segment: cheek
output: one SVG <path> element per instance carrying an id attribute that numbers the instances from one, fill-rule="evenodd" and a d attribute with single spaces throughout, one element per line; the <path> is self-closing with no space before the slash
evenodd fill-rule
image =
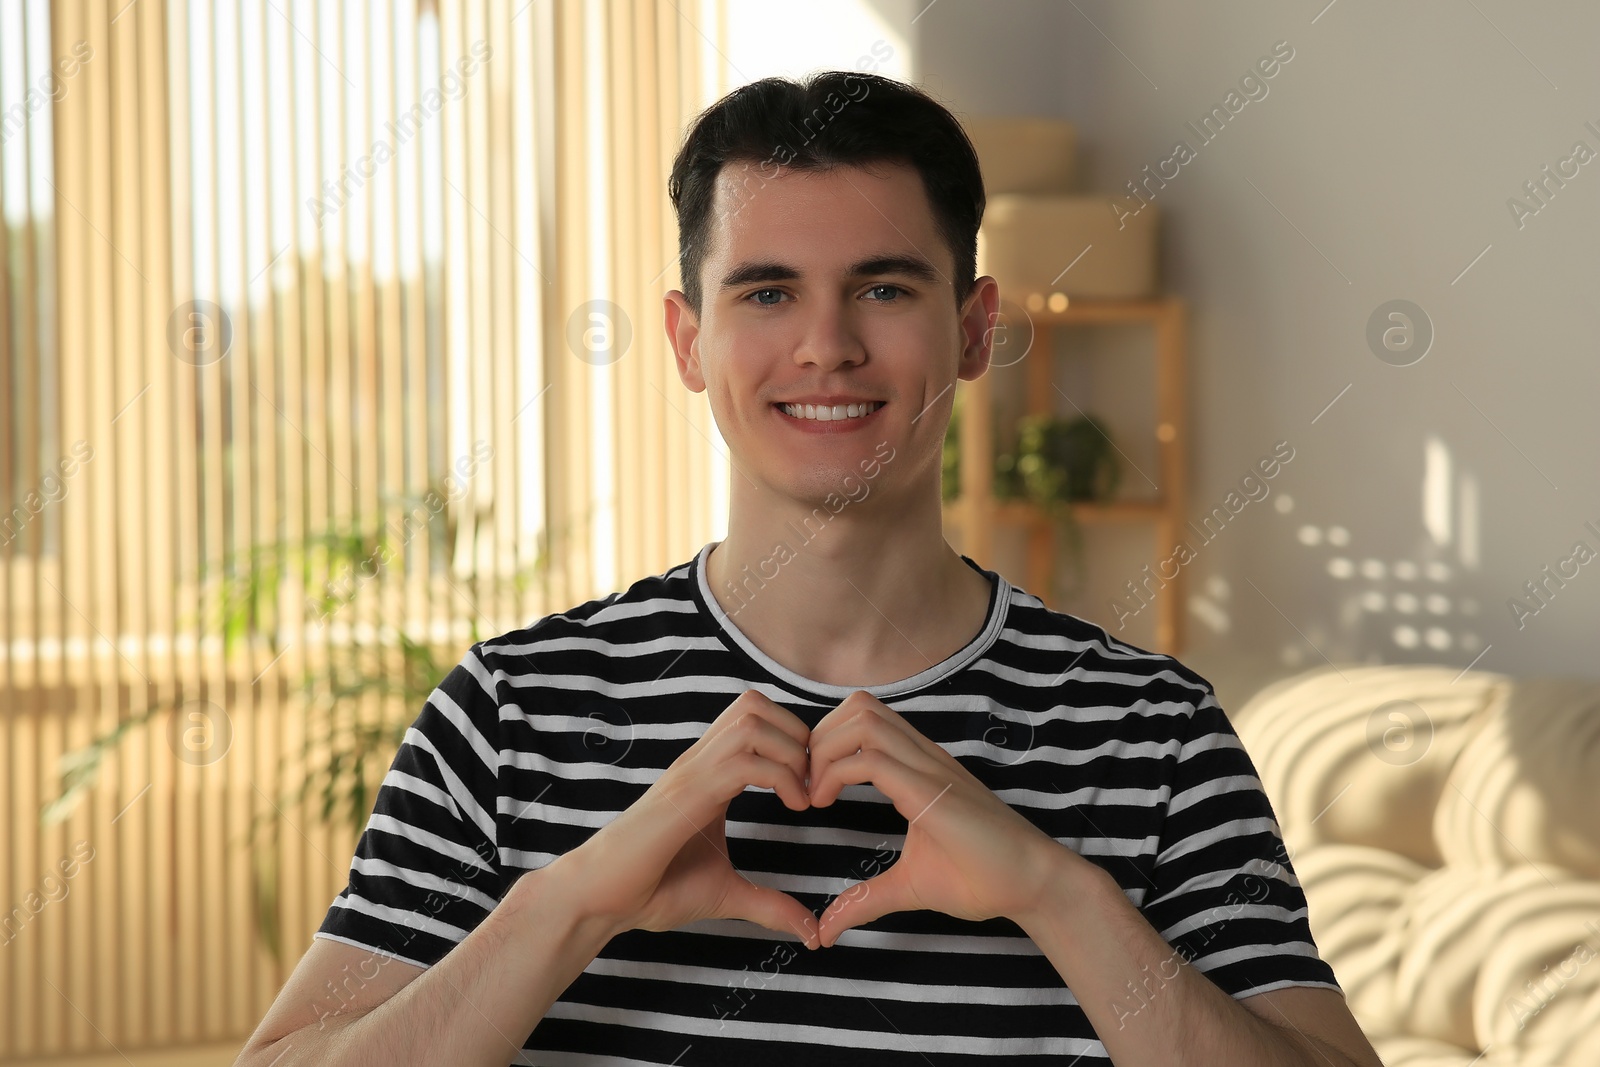
<path id="1" fill-rule="evenodd" d="M 736 411 L 743 418 L 765 414 L 765 396 L 803 376 L 806 369 L 795 364 L 793 354 L 799 342 L 792 343 L 773 329 L 747 328 L 723 333 L 712 356 L 701 362 L 708 392 L 725 410 Z"/>
<path id="2" fill-rule="evenodd" d="M 742 427 L 755 425 L 769 413 L 761 400 L 759 392 L 762 382 L 748 365 L 742 367 L 736 363 L 720 363 L 705 369 L 706 394 L 719 429 L 725 438 Z"/>
<path id="3" fill-rule="evenodd" d="M 905 319 L 874 324 L 863 329 L 861 340 L 868 353 L 869 364 L 875 360 L 877 369 L 867 377 L 891 381 L 901 394 L 913 398 L 918 390 L 925 391 L 917 410 L 929 403 L 953 380 L 965 338 L 957 325 L 909 317 Z"/>

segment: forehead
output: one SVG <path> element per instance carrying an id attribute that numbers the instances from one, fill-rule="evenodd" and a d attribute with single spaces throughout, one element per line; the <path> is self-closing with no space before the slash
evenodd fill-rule
<path id="1" fill-rule="evenodd" d="M 894 250 L 928 260 L 943 275 L 950 269 L 949 253 L 940 238 L 921 176 L 909 163 L 880 162 L 865 167 L 840 165 L 828 170 L 806 170 L 740 162 L 724 165 L 716 181 L 708 239 L 707 262 L 725 265 L 757 256 L 809 264 L 817 268 L 856 262 L 863 250 Z"/>

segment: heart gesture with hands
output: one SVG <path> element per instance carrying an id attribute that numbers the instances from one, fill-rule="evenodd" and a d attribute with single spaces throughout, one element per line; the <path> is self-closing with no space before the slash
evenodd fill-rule
<path id="1" fill-rule="evenodd" d="M 847 930 L 901 910 L 932 910 L 972 922 L 1001 917 L 1017 920 L 1041 904 L 1063 861 L 1079 858 L 1005 803 L 947 752 L 870 694 L 858 689 L 819 722 L 810 735 L 810 804 L 815 807 L 831 806 L 845 785 L 870 783 L 887 796 L 908 823 L 902 855 L 888 870 L 847 889 L 824 910 L 819 935 L 822 945 L 831 946 Z"/>
<path id="2" fill-rule="evenodd" d="M 567 885 L 584 913 L 602 921 L 613 934 L 632 929 L 662 931 L 707 918 L 740 918 L 796 935 L 810 948 L 830 947 L 847 930 L 900 910 L 933 910 L 973 922 L 1002 916 L 1019 922 L 1039 907 L 1063 863 L 1085 862 L 1012 809 L 940 747 L 863 689 L 851 694 L 813 728 L 753 689 L 741 694 L 630 808 L 551 866 L 574 873 Z M 791 810 L 830 806 L 845 786 L 868 782 L 885 794 L 908 823 L 902 855 L 889 869 L 849 888 L 826 907 L 820 921 L 795 898 L 778 890 L 755 885 L 735 871 L 727 855 L 725 828 L 728 803 L 751 784 L 770 788 Z"/>

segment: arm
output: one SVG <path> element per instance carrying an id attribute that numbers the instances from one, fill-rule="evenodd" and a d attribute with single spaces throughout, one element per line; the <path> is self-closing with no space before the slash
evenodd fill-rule
<path id="1" fill-rule="evenodd" d="M 1281 926 L 1269 913 L 1295 903 L 1300 891 L 1285 896 L 1286 881 L 1244 874 L 1263 862 L 1258 856 L 1228 881 L 1242 890 L 1216 886 L 1216 876 L 1250 851 L 1250 827 L 1260 838 L 1270 807 L 1258 791 L 1229 792 L 1201 786 L 1249 768 L 1241 748 L 1228 745 L 1222 729 L 1191 748 L 1190 774 L 1180 777 L 1178 813 L 1166 813 L 1172 841 L 1203 846 L 1184 849 L 1156 868 L 1155 901 L 1136 909 L 1110 874 L 1045 833 L 1004 802 L 952 756 L 871 695 L 858 691 L 820 722 L 812 734 L 812 804 L 826 808 L 845 785 L 872 782 L 908 821 L 903 854 L 888 870 L 841 893 L 823 913 L 819 935 L 829 947 L 846 931 L 893 912 L 925 908 L 974 922 L 1003 917 L 1013 922 L 1037 944 L 1069 987 L 1113 1061 L 1127 1067 L 1153 1064 L 1202 1067 L 1378 1067 L 1379 1061 L 1335 989 L 1288 987 L 1236 1001 L 1217 980 L 1185 964 L 1207 947 L 1212 972 L 1225 974 L 1239 966 L 1238 950 L 1263 947 L 1251 925 Z M 1279 967 L 1271 980 L 1303 980 L 1326 969 Z M 1169 921 L 1162 924 L 1187 949 L 1174 948 L 1146 915 L 1152 907 Z M 1240 990 L 1253 986 L 1235 971 L 1231 979 Z M 1206 810 L 1218 798 L 1227 810 Z"/>
<path id="2" fill-rule="evenodd" d="M 1382 1067 L 1339 993 L 1330 989 L 1293 987 L 1236 1000 L 1194 969 L 1143 917 L 1108 874 L 1054 841 L 1056 873 L 1044 880 L 1046 889 L 1037 907 L 1014 919 L 1039 946 L 1073 992 L 1113 1061 L 1118 1064 L 1229 1065 L 1233 1067 Z"/>
<path id="3" fill-rule="evenodd" d="M 664 931 L 706 918 L 741 918 L 796 937 L 816 948 L 816 917 L 792 896 L 753 884 L 735 872 L 726 854 L 725 825 L 729 801 L 751 784 L 774 789 L 793 810 L 805 809 L 806 726 L 796 716 L 751 690 L 737 699 L 631 806 L 580 845 L 514 881 L 503 897 L 427 970 L 346 943 L 320 939 L 308 951 L 237 1060 L 236 1067 L 290 1067 L 296 1065 L 510 1064 L 551 1006 L 617 933 L 635 929 Z M 430 923 L 418 910 L 409 912 L 415 927 Z M 468 898 L 465 889 L 443 915 Z"/>
<path id="4" fill-rule="evenodd" d="M 299 1064 L 384 1065 L 411 1063 L 506 1064 L 518 1055 L 524 1040 L 553 1003 L 617 931 L 579 907 L 563 858 L 519 878 L 499 905 L 441 961 L 427 970 L 336 941 L 316 939 L 241 1052 L 236 1067 L 292 1067 Z"/>

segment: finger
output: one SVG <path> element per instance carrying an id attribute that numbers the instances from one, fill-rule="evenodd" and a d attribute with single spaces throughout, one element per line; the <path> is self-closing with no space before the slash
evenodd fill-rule
<path id="1" fill-rule="evenodd" d="M 720 763 L 739 751 L 752 753 L 788 767 L 802 786 L 809 774 L 809 761 L 804 740 L 796 738 L 758 712 L 750 711 L 737 716 L 714 738 L 697 758 L 697 764 Z"/>
<path id="2" fill-rule="evenodd" d="M 832 947 L 846 930 L 865 925 L 885 915 L 902 911 L 922 909 L 911 893 L 901 864 L 897 863 L 887 871 L 866 881 L 857 883 L 836 898 L 822 913 L 819 932 L 820 947 Z"/>
<path id="3" fill-rule="evenodd" d="M 830 805 L 844 785 L 869 782 L 895 800 L 895 791 L 890 788 L 888 778 L 882 781 L 874 777 L 856 777 L 848 781 L 830 773 L 831 769 L 846 761 L 876 753 L 894 765 L 892 769 L 885 764 L 885 775 L 898 768 L 903 782 L 906 774 L 916 774 L 920 779 L 949 781 L 956 777 L 943 761 L 937 760 L 886 724 L 874 728 L 863 724 L 834 735 L 812 749 L 810 764 L 811 781 L 810 792 L 811 803 L 818 807 Z"/>
<path id="4" fill-rule="evenodd" d="M 794 712 L 774 701 L 758 691 L 748 690 L 755 706 L 764 708 L 770 721 L 772 721 L 802 745 L 808 742 L 811 731 L 811 727 Z"/>
<path id="5" fill-rule="evenodd" d="M 810 744 L 810 762 L 814 777 L 819 762 L 841 758 L 868 749 L 877 749 L 887 752 L 904 763 L 932 771 L 939 761 L 911 737 L 890 723 L 868 712 L 855 719 L 842 723 L 829 733 L 820 737 L 814 734 Z"/>
<path id="6" fill-rule="evenodd" d="M 784 732 L 803 747 L 809 741 L 810 729 L 797 715 L 773 701 L 758 690 L 747 690 L 734 700 L 714 722 L 707 732 L 707 736 L 720 732 L 725 723 L 731 723 L 746 713 L 754 713 Z"/>
<path id="7" fill-rule="evenodd" d="M 731 799 L 753 785 L 772 790 L 787 807 L 797 811 L 809 808 L 809 797 L 802 780 L 791 766 L 753 751 L 730 750 L 704 766 L 697 764 L 685 769 L 685 773 L 669 786 L 660 791 L 661 797 L 671 803 L 691 826 L 700 827 L 725 816 Z"/>
<path id="8" fill-rule="evenodd" d="M 874 714 L 900 726 L 913 735 L 919 732 L 899 713 L 865 690 L 856 690 L 848 695 L 840 704 L 821 719 L 812 733 L 826 731 L 836 725 L 855 717 L 857 713 L 865 711 Z"/>
<path id="9" fill-rule="evenodd" d="M 794 768 L 754 753 L 736 754 L 730 761 L 736 781 L 772 790 L 792 810 L 800 811 L 810 807 L 809 794 L 800 775 Z"/>
<path id="10" fill-rule="evenodd" d="M 949 786 L 949 780 L 916 771 L 881 749 L 868 749 L 827 763 L 820 771 L 815 769 L 810 794 L 810 804 L 815 807 L 829 807 L 845 786 L 871 783 L 892 802 L 897 811 L 911 823 L 923 813 Z"/>
<path id="11" fill-rule="evenodd" d="M 626 836 L 630 853 L 647 866 L 664 867 L 696 833 L 703 833 L 705 828 L 725 818 L 730 801 L 751 784 L 770 789 L 792 810 L 803 810 L 810 805 L 805 787 L 793 767 L 751 751 L 732 750 L 672 768 L 674 773 L 659 780 L 643 797 L 649 803 L 632 805 L 617 820 L 611 836 Z"/>
<path id="12" fill-rule="evenodd" d="M 825 737 L 847 723 L 868 714 L 876 714 L 879 708 L 887 710 L 885 705 L 870 694 L 863 690 L 856 690 L 848 695 L 839 705 L 823 716 L 811 731 L 811 738 L 813 742 Z"/>
<path id="13" fill-rule="evenodd" d="M 779 933 L 791 933 L 811 950 L 820 947 L 819 924 L 816 916 L 792 896 L 774 889 L 757 886 L 737 874 L 731 874 L 732 884 L 725 900 L 724 910 L 727 917 L 745 919 Z"/>
<path id="14" fill-rule="evenodd" d="M 819 751 L 829 755 L 844 755 L 866 746 L 862 738 L 867 735 L 879 738 L 879 744 L 907 762 L 918 763 L 917 753 L 936 763 L 947 757 L 947 753 L 897 713 L 868 694 L 862 693 L 860 700 L 853 700 L 854 694 L 820 721 L 808 738 L 814 764 Z"/>

